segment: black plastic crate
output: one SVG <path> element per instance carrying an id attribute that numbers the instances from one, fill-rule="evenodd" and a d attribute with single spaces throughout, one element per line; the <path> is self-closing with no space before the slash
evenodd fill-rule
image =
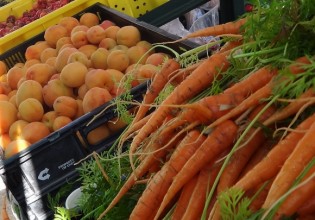
<path id="1" fill-rule="evenodd" d="M 11 158 L 4 161 L 0 161 L 0 174 L 8 190 L 12 194 L 19 205 L 26 218 L 37 219 L 43 219 L 43 216 L 48 215 L 45 203 L 47 195 L 57 190 L 61 187 L 70 179 L 75 178 L 78 174 L 76 170 L 75 164 L 87 156 L 93 151 L 99 152 L 106 151 L 113 143 L 117 139 L 118 133 L 95 144 L 90 144 L 87 140 L 87 135 L 96 128 L 117 116 L 115 106 L 107 107 L 112 103 L 109 102 L 75 120 L 66 126 L 55 132 L 16 155 Z M 77 17 L 86 12 L 90 12 L 97 13 L 101 20 L 107 19 L 113 21 L 120 26 L 133 25 L 139 28 L 143 40 L 146 40 L 152 43 L 158 43 L 178 39 L 178 37 L 149 24 L 128 16 L 98 3 L 86 9 L 75 16 Z M 24 54 L 27 47 L 43 39 L 44 33 L 42 33 L 1 55 L 0 60 L 3 60 L 10 67 L 19 62 L 25 62 Z M 130 90 L 134 99 L 140 102 L 147 88 L 147 82 Z M 186 49 L 190 49 L 198 45 L 189 41 L 182 41 L 184 42 L 168 45 L 173 49 L 179 52 Z M 166 52 L 165 49 L 157 49 L 157 51 Z M 97 120 L 90 122 L 98 114 Z"/>

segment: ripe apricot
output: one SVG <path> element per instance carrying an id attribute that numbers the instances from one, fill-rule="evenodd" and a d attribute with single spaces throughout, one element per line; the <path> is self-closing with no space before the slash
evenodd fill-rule
<path id="1" fill-rule="evenodd" d="M 42 93 L 45 104 L 49 107 L 52 107 L 54 102 L 57 97 L 62 96 L 67 96 L 74 97 L 74 95 L 73 88 L 67 86 L 59 79 L 52 79 L 54 80 L 50 80 L 43 88 Z"/>
<path id="2" fill-rule="evenodd" d="M 126 52 L 122 50 L 113 50 L 108 54 L 107 61 L 107 67 L 111 69 L 115 69 L 120 71 L 123 72 L 124 72 L 129 65 L 130 63 L 129 58 Z"/>
<path id="3" fill-rule="evenodd" d="M 56 98 L 53 104 L 53 108 L 57 115 L 58 116 L 66 116 L 72 119 L 76 115 L 78 108 L 78 106 L 76 101 L 74 98 L 67 96 L 60 96 Z"/>
<path id="4" fill-rule="evenodd" d="M 22 82 L 18 89 L 16 94 L 16 98 L 17 106 L 19 106 L 21 102 L 28 98 L 34 98 L 43 103 L 42 88 L 41 84 L 38 82 L 34 80 L 27 80 L 23 82 Z"/>
<path id="5" fill-rule="evenodd" d="M 88 58 L 89 60 L 90 58 L 93 53 L 94 52 L 96 51 L 98 47 L 96 45 L 90 44 L 86 44 L 88 45 L 84 45 L 77 49 L 81 52 L 85 54 Z"/>
<path id="6" fill-rule="evenodd" d="M 85 53 L 81 52 L 82 51 L 78 51 L 73 53 L 68 57 L 68 58 L 67 64 L 74 62 L 79 62 L 83 64 L 88 68 L 91 66 L 91 62 Z"/>
<path id="7" fill-rule="evenodd" d="M 73 53 L 79 51 L 75 48 L 71 47 L 66 47 L 68 48 L 65 48 L 59 51 L 58 55 L 57 55 L 55 63 L 55 67 L 57 71 L 58 72 L 60 73 L 65 65 L 67 64 L 69 56 Z"/>
<path id="8" fill-rule="evenodd" d="M 22 138 L 32 144 L 33 144 L 48 136 L 50 133 L 49 129 L 48 128 L 43 122 L 37 121 L 35 122 L 31 122 L 24 126 L 21 134 Z"/>
<path id="9" fill-rule="evenodd" d="M 53 130 L 56 131 L 67 125 L 72 122 L 72 119 L 66 116 L 56 116 L 58 117 L 54 120 L 53 125 Z"/>
<path id="10" fill-rule="evenodd" d="M 31 143 L 23 139 L 17 139 L 19 140 L 14 140 L 12 141 L 8 144 L 4 153 L 4 158 L 6 159 L 10 158 L 15 155 L 26 149 L 30 146 L 31 146 Z"/>
<path id="11" fill-rule="evenodd" d="M 92 67 L 96 69 L 107 69 L 107 63 L 106 61 L 108 56 L 110 52 L 107 49 L 103 48 L 98 48 L 97 50 L 92 53 L 90 59 Z"/>
<path id="12" fill-rule="evenodd" d="M 58 52 L 57 49 L 53 48 L 47 48 L 45 49 L 44 49 L 40 55 L 40 61 L 43 63 L 45 63 L 47 60 L 48 59 L 52 57 L 56 57 Z"/>
<path id="13" fill-rule="evenodd" d="M 8 132 L 10 127 L 17 119 L 17 109 L 13 104 L 8 101 L 0 101 L 0 134 L 3 134 Z"/>
<path id="14" fill-rule="evenodd" d="M 83 25 L 88 26 L 86 27 L 91 27 L 99 24 L 100 21 L 99 20 L 98 16 L 96 14 L 88 12 L 87 12 L 83 14 L 79 19 L 80 24 Z"/>
<path id="15" fill-rule="evenodd" d="M 51 77 L 53 75 L 57 73 L 56 69 L 50 65 L 45 63 L 39 63 L 33 65 L 26 70 L 25 75 L 26 80 L 34 80 L 38 82 L 43 86 L 47 84 L 47 83 Z"/>
<path id="16" fill-rule="evenodd" d="M 107 124 L 103 124 L 88 133 L 87 138 L 89 144 L 94 145 L 98 144 L 99 143 L 109 137 L 111 133 L 110 132 L 109 128 L 105 125 Z"/>
<path id="17" fill-rule="evenodd" d="M 95 45 L 100 43 L 102 39 L 104 39 L 106 36 L 105 30 L 100 26 L 98 25 L 94 25 L 96 26 L 93 26 L 88 29 L 86 33 L 87 33 L 87 38 L 89 42 L 89 43 L 94 44 L 95 44 Z"/>
<path id="18" fill-rule="evenodd" d="M 74 17 L 70 16 L 64 16 L 66 17 L 62 17 L 58 22 L 58 24 L 66 28 L 69 35 L 70 36 L 72 29 L 77 26 L 81 24 L 80 23 L 78 19 Z"/>
<path id="19" fill-rule="evenodd" d="M 71 39 L 71 41 L 74 47 L 79 48 L 84 45 L 85 45 L 89 43 L 87 36 L 87 32 L 85 31 L 75 31 L 77 32 L 72 33 L 70 37 Z"/>
<path id="20" fill-rule="evenodd" d="M 116 35 L 118 31 L 120 28 L 119 26 L 114 25 L 109 27 L 105 30 L 106 36 L 108 38 L 110 38 L 116 41 Z"/>
<path id="21" fill-rule="evenodd" d="M 18 109 L 21 119 L 22 119 L 28 122 L 41 121 L 42 118 L 44 113 L 44 109 L 42 103 L 37 100 L 38 99 L 32 98 L 27 98 L 19 104 Z"/>
<path id="22" fill-rule="evenodd" d="M 104 104 L 112 99 L 112 97 L 108 90 L 103 88 L 95 87 L 88 90 L 83 99 L 82 106 L 83 104 L 83 109 L 84 113 L 87 113 L 100 106 Z"/>
<path id="23" fill-rule="evenodd" d="M 63 46 L 69 44 L 67 45 L 72 45 L 72 42 L 70 36 L 64 36 L 66 37 L 62 37 L 57 40 L 56 44 L 56 48 L 55 48 L 58 53 Z"/>
<path id="24" fill-rule="evenodd" d="M 128 48 L 127 52 L 126 52 L 129 58 L 129 63 L 131 64 L 138 63 L 145 64 L 146 60 L 149 56 L 150 55 L 145 52 L 147 52 L 143 47 L 139 46 L 133 46 L 129 48 Z"/>
<path id="25" fill-rule="evenodd" d="M 74 88 L 77 87 L 79 87 L 85 83 L 85 77 L 88 71 L 87 67 L 82 63 L 80 62 L 71 62 L 73 63 L 68 63 L 62 70 L 60 74 L 60 79 L 66 86 Z"/>
<path id="26" fill-rule="evenodd" d="M 5 62 L 1 60 L 0 63 L 0 76 L 1 76 L 7 73 L 8 69 L 8 68 Z"/>
<path id="27" fill-rule="evenodd" d="M 116 38 L 117 44 L 127 45 L 125 46 L 130 47 L 131 47 L 136 45 L 141 39 L 141 34 L 138 28 L 132 25 L 126 25 L 128 26 L 124 26 L 119 29 L 116 34 Z"/>
<path id="28" fill-rule="evenodd" d="M 9 136 L 11 140 L 22 139 L 21 132 L 22 134 L 22 130 L 29 122 L 26 121 L 22 119 L 20 119 L 16 121 L 10 126 L 9 132 Z"/>
<path id="29" fill-rule="evenodd" d="M 62 25 L 58 24 L 54 24 L 56 25 L 49 26 L 45 31 L 44 34 L 44 38 L 47 43 L 53 48 L 56 48 L 56 44 L 59 38 L 67 36 L 69 36 L 67 28 Z"/>
<path id="30" fill-rule="evenodd" d="M 43 116 L 41 121 L 49 128 L 50 132 L 53 132 L 53 124 L 54 120 L 58 117 L 56 112 L 52 110 L 51 111 L 45 112 Z"/>
<path id="31" fill-rule="evenodd" d="M 40 55 L 44 49 L 45 49 L 50 47 L 47 42 L 41 42 L 36 44 L 35 44 L 27 47 L 25 52 L 25 56 L 26 60 L 35 59 L 40 60 Z"/>
<path id="32" fill-rule="evenodd" d="M 107 37 L 103 39 L 102 39 L 99 44 L 98 47 L 107 49 L 108 50 L 109 50 L 115 47 L 117 44 L 115 40 L 111 38 Z"/>

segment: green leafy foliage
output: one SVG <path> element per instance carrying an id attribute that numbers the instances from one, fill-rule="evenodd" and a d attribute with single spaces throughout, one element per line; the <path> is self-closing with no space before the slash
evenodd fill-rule
<path id="1" fill-rule="evenodd" d="M 249 209 L 250 199 L 244 197 L 244 191 L 234 188 L 230 188 L 226 191 L 221 193 L 218 197 L 218 201 L 222 218 L 222 220 L 241 220 L 248 219 L 248 218 L 252 213 Z"/>

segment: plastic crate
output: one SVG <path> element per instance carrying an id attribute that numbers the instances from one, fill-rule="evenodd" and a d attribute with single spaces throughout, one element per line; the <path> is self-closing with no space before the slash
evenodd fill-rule
<path id="1" fill-rule="evenodd" d="M 46 204 L 40 204 L 49 193 L 59 188 L 67 182 L 69 178 L 74 178 L 77 174 L 74 164 L 89 155 L 92 151 L 101 152 L 106 151 L 117 138 L 119 132 L 115 135 L 100 141 L 96 144 L 92 144 L 87 141 L 88 134 L 99 126 L 116 117 L 115 105 L 108 108 L 109 102 L 75 120 L 71 123 L 31 146 L 25 150 L 11 158 L 4 161 L 0 161 L 0 174 L 6 186 L 20 205 L 25 216 L 35 216 L 35 219 L 43 219 L 42 216 L 47 215 L 46 210 L 39 208 Z M 163 42 L 178 39 L 178 37 L 149 24 L 140 21 L 116 10 L 107 7 L 99 3 L 96 3 L 73 16 L 80 17 L 83 13 L 90 12 L 97 13 L 101 20 L 108 19 L 114 21 L 118 26 L 132 25 L 136 26 L 141 32 L 142 39 L 154 43 Z M 23 62 L 24 57 L 23 55 L 27 47 L 38 41 L 43 40 L 44 32 L 10 50 L 0 56 L 0 60 L 4 60 L 8 64 L 9 60 L 13 66 L 15 62 Z M 131 90 L 134 99 L 140 102 L 147 88 L 147 83 L 145 83 Z M 197 45 L 189 41 L 182 41 L 184 42 L 169 45 L 175 50 L 179 52 L 182 49 L 191 49 Z M 98 116 L 97 120 L 90 122 L 97 114 Z M 14 56 L 22 59 L 20 60 L 14 60 Z M 168 52 L 161 48 L 159 51 Z M 102 111 L 106 108 L 106 111 Z"/>
<path id="2" fill-rule="evenodd" d="M 72 16 L 76 14 L 90 6 L 98 2 L 102 4 L 107 5 L 107 0 L 73 0 L 66 5 L 38 19 L 10 33 L 0 38 L 0 54 L 2 54 L 10 49 L 35 36 L 46 30 L 50 26 L 57 23 L 61 17 Z M 17 0 L 7 5 L 4 9 L 0 8 L 1 20 L 5 20 L 7 16 L 11 13 L 18 16 L 22 14 L 23 12 L 32 8 L 33 0 Z"/>

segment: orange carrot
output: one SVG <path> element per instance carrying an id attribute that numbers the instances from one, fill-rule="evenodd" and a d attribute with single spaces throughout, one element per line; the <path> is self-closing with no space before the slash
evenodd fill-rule
<path id="1" fill-rule="evenodd" d="M 263 144 L 266 139 L 266 137 L 262 131 L 260 131 L 254 135 L 254 137 L 241 148 L 234 152 L 227 165 L 221 175 L 220 180 L 217 187 L 218 193 L 222 192 L 234 184 L 238 179 L 241 172 L 256 150 Z M 274 113 L 275 109 L 274 107 L 269 107 L 260 117 L 257 121 L 263 121 L 267 118 Z M 260 111 L 266 104 L 262 104 L 255 108 L 249 117 L 251 121 Z M 246 136 L 249 138 L 254 131 L 255 133 L 255 128 L 251 128 Z M 246 138 L 245 136 L 245 142 Z"/>
<path id="2" fill-rule="evenodd" d="M 182 218 L 183 220 L 200 219 L 203 210 L 205 205 L 206 199 L 208 192 L 212 186 L 218 173 L 220 169 L 220 166 L 216 164 L 213 164 L 213 160 L 201 170 L 198 176 L 197 183 L 191 196 L 190 201 L 186 210 Z"/>
<path id="3" fill-rule="evenodd" d="M 130 219 L 147 219 L 156 212 L 174 177 L 181 169 L 185 163 L 194 153 L 203 142 L 205 139 L 198 130 L 191 130 L 179 144 L 176 148 L 169 160 L 165 163 L 160 171 L 154 175 L 152 179 L 149 183 L 139 199 L 137 203 L 130 216 Z"/>
<path id="4" fill-rule="evenodd" d="M 188 205 L 192 194 L 197 183 L 197 179 L 198 174 L 197 174 L 187 182 L 183 187 L 180 194 L 179 198 L 176 203 L 176 206 L 172 214 L 171 219 L 174 220 L 181 220 L 184 213 L 187 208 Z"/>
<path id="5" fill-rule="evenodd" d="M 284 202 L 282 203 L 276 213 L 276 216 L 282 217 L 283 216 L 290 216 L 297 212 L 299 208 L 313 196 L 315 192 L 315 166 L 313 166 L 302 179 L 301 182 L 303 185 L 297 188 L 285 198 Z M 307 182 L 303 183 L 304 180 L 305 182 L 307 178 L 311 178 Z"/>
<path id="6" fill-rule="evenodd" d="M 246 191 L 276 176 L 280 169 L 283 164 L 292 152 L 295 147 L 299 141 L 304 135 L 304 131 L 310 127 L 315 121 L 315 114 L 309 117 L 296 127 L 295 131 L 290 133 L 282 140 L 274 146 L 264 159 L 260 162 L 252 169 L 246 173 L 244 177 L 239 180 L 233 187 L 240 188 Z"/>
<path id="7" fill-rule="evenodd" d="M 185 164 L 181 171 L 175 176 L 173 181 L 168 191 L 163 200 L 155 217 L 155 220 L 159 218 L 165 208 L 176 194 L 180 191 L 183 185 L 191 178 L 196 174 L 208 163 L 216 158 L 220 153 L 224 151 L 231 146 L 235 139 L 238 131 L 238 126 L 233 122 L 228 120 L 221 124 L 212 131 L 200 147 L 195 153 Z"/>
<path id="8" fill-rule="evenodd" d="M 211 56 L 207 59 L 199 66 L 195 70 L 192 74 L 187 77 L 183 82 L 176 87 L 173 91 L 161 104 L 159 108 L 154 111 L 152 116 L 149 120 L 147 124 L 145 124 L 134 138 L 131 144 L 129 151 L 129 155 L 132 167 L 133 165 L 133 160 L 132 156 L 136 150 L 143 140 L 158 128 L 162 124 L 164 119 L 170 114 L 172 108 L 168 105 L 181 104 L 190 99 L 200 92 L 212 83 L 215 77 L 217 77 L 220 73 L 225 71 L 229 67 L 229 63 L 227 59 L 227 53 L 219 53 Z"/>
<path id="9" fill-rule="evenodd" d="M 100 219 L 117 204 L 120 200 L 129 190 L 135 184 L 136 180 L 140 178 L 146 174 L 149 170 L 151 166 L 155 164 L 159 159 L 165 157 L 165 156 L 168 152 L 168 150 L 172 148 L 177 143 L 176 140 L 173 143 L 168 145 L 168 147 L 163 149 L 147 155 L 141 162 L 135 170 L 131 174 L 122 187 L 118 193 L 108 206 L 104 212 L 100 215 L 99 219 Z M 150 147 L 151 150 L 154 151 L 161 148 L 167 143 L 169 142 L 169 140 L 178 132 L 175 130 L 171 130 L 173 131 L 164 132 L 160 134 L 159 138 L 155 140 L 153 144 Z M 177 137 L 180 139 L 181 135 L 180 137 Z"/>
<path id="10" fill-rule="evenodd" d="M 186 40 L 186 39 L 199 37 L 214 36 L 229 34 L 240 34 L 242 31 L 242 26 L 245 24 L 246 20 L 247 19 L 243 18 L 232 22 L 228 22 L 226 23 L 213 26 L 201 29 L 189 34 L 182 38 L 182 40 Z"/>
<path id="11" fill-rule="evenodd" d="M 152 104 L 157 96 L 158 96 L 160 92 L 164 87 L 169 80 L 171 74 L 180 69 L 180 64 L 174 59 L 167 59 L 163 64 L 161 69 L 154 77 L 151 84 L 149 86 L 146 93 L 143 98 L 142 102 L 138 110 L 132 123 L 136 122 L 145 116 L 150 107 L 150 104 Z"/>
<path id="12" fill-rule="evenodd" d="M 269 191 L 272 184 L 273 179 L 269 181 L 269 182 L 258 185 L 252 191 L 250 195 L 247 194 L 249 194 L 248 192 L 244 195 L 252 199 L 251 204 L 250 202 L 249 209 L 254 212 L 255 212 L 261 209 L 262 206 L 267 196 L 268 192 Z M 258 193 L 260 194 L 256 195 L 258 191 L 260 192 Z M 255 195 L 255 198 L 252 197 Z M 262 189 L 260 188 L 263 187 Z"/>
<path id="13" fill-rule="evenodd" d="M 315 214 L 315 196 L 314 194 L 298 209 L 297 213 L 299 217 L 304 216 L 308 216 L 310 215 L 314 216 Z"/>
<path id="14" fill-rule="evenodd" d="M 267 208 L 271 207 L 276 200 L 277 200 L 289 189 L 293 182 L 305 167 L 315 155 L 315 147 L 313 138 L 314 138 L 315 127 L 315 123 L 313 123 L 304 135 L 297 144 L 293 151 L 284 163 L 272 184 L 265 202 L 262 208 Z"/>

